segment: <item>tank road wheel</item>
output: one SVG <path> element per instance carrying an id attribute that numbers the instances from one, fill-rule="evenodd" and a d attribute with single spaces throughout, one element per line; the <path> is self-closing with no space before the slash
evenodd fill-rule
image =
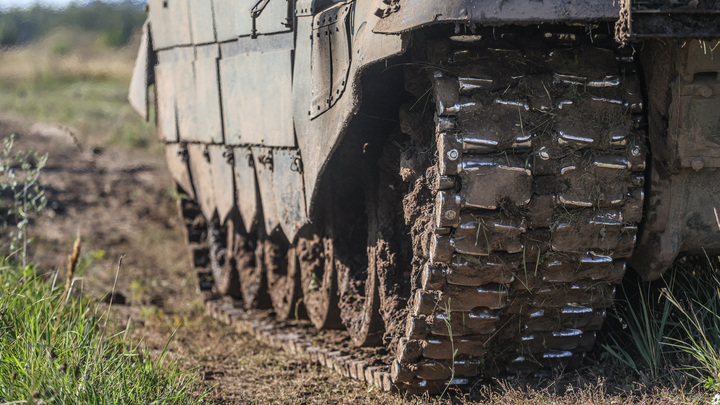
<path id="1" fill-rule="evenodd" d="M 222 295 L 231 295 L 231 273 L 227 271 L 227 235 L 226 228 L 220 224 L 217 215 L 207 222 L 207 235 L 208 243 L 210 268 L 214 282 L 213 289 L 216 294 Z M 236 295 L 239 291 L 235 291 Z"/>
<path id="2" fill-rule="evenodd" d="M 339 303 L 341 319 L 356 346 L 378 346 L 382 344 L 383 326 L 379 311 L 380 301 L 378 291 L 378 284 L 376 270 L 372 259 L 368 256 L 368 262 L 361 274 L 356 274 L 351 267 L 347 267 L 340 261 L 336 261 L 335 267 L 339 267 L 338 276 L 338 283 L 340 287 L 340 296 Z M 368 248 L 368 255 L 371 255 L 371 248 Z"/>
<path id="3" fill-rule="evenodd" d="M 288 243 L 284 236 L 276 236 L 263 241 L 263 264 L 265 268 L 269 293 L 276 318 L 282 321 L 295 317 L 304 317 L 305 313 L 299 300 L 302 295 L 300 280 L 300 271 L 296 254 L 296 248 Z"/>
<path id="4" fill-rule="evenodd" d="M 336 216 L 330 224 L 328 233 L 329 245 L 326 249 L 327 258 L 333 258 L 332 264 L 337 274 L 339 298 L 340 317 L 356 346 L 378 346 L 382 344 L 383 324 L 379 311 L 380 307 L 377 272 L 376 248 L 377 235 L 380 230 L 374 213 L 377 209 L 375 198 L 377 183 L 373 164 L 365 164 L 363 188 L 366 217 L 359 215 L 339 221 Z M 366 247 L 364 251 L 360 250 L 364 243 Z M 335 214 L 341 214 L 338 209 Z"/>
<path id="5" fill-rule="evenodd" d="M 244 258 L 238 250 L 239 246 L 234 235 L 237 222 L 233 218 L 236 214 L 232 213 L 226 222 L 226 226 L 220 226 L 216 219 L 210 223 L 208 230 L 209 234 L 211 267 L 214 281 L 214 289 L 216 293 L 222 296 L 228 296 L 239 301 L 242 297 L 238 267 L 238 262 L 243 260 Z"/>
<path id="6" fill-rule="evenodd" d="M 381 345 L 386 334 L 392 334 L 397 324 L 402 322 L 406 302 L 400 291 L 409 287 L 409 280 L 400 272 L 404 256 L 398 240 L 399 232 L 402 228 L 402 195 L 398 186 L 402 184 L 394 164 L 399 160 L 399 152 L 391 141 L 388 145 L 369 142 L 364 147 L 366 162 L 363 169 L 363 190 L 365 202 L 365 214 L 364 218 L 366 229 L 366 247 L 365 254 L 356 256 L 356 268 L 347 267 L 343 259 L 342 238 L 330 238 L 337 243 L 330 251 L 334 251 L 340 296 L 341 317 L 356 345 Z"/>
<path id="7" fill-rule="evenodd" d="M 379 346 L 382 342 L 383 325 L 379 312 L 380 299 L 379 299 L 376 269 L 372 255 L 372 248 L 368 246 L 366 255 L 359 254 L 349 255 L 350 250 L 344 238 L 335 237 L 334 233 L 330 233 L 326 247 L 326 259 L 330 262 L 326 269 L 335 271 L 337 276 L 340 316 L 342 323 L 347 330 L 356 346 Z"/>
<path id="8" fill-rule="evenodd" d="M 423 246 L 428 256 L 412 270 L 420 282 L 412 296 L 405 334 L 399 343 L 391 370 L 393 378 L 411 390 L 440 391 L 448 384 L 465 385 L 482 371 L 483 375 L 523 373 L 577 365 L 592 345 L 625 270 L 625 259 L 631 255 L 642 211 L 645 155 L 639 82 L 629 57 L 618 54 L 610 39 L 595 34 L 592 43 L 585 32 L 563 33 L 532 31 L 523 37 L 513 31 L 506 33 L 491 32 L 472 41 L 441 40 L 428 42 L 429 65 L 441 67 L 429 75 L 436 106 L 433 129 L 424 132 L 437 152 L 426 173 L 418 178 L 406 200 L 406 215 L 425 227 L 413 233 L 414 245 Z M 433 208 L 408 210 L 410 199 Z M 418 119 L 401 123 L 403 129 L 415 126 Z"/>
<path id="9" fill-rule="evenodd" d="M 228 258 L 226 262 L 226 274 L 230 276 L 236 273 L 240 289 L 240 294 L 245 308 L 261 308 L 266 309 L 271 307 L 270 299 L 267 293 L 267 282 L 262 262 L 264 258 L 262 244 L 258 242 L 258 232 L 246 233 L 238 215 L 231 215 L 228 225 Z"/>
<path id="10" fill-rule="evenodd" d="M 338 329 L 342 327 L 338 305 L 338 290 L 336 273 L 334 265 L 334 257 L 331 238 L 321 238 L 316 232 L 306 237 L 300 236 L 295 250 L 300 271 L 304 306 L 311 321 L 317 329 Z"/>

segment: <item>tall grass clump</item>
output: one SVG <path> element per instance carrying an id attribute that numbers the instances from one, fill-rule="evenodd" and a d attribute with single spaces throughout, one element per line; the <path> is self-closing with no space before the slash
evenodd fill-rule
<path id="1" fill-rule="evenodd" d="M 718 271 L 718 261 L 706 257 L 706 263 L 697 263 L 693 266 L 685 264 L 677 276 L 682 289 L 663 289 L 663 295 L 672 305 L 677 317 L 678 329 L 675 335 L 668 337 L 667 346 L 686 354 L 688 361 L 679 364 L 679 369 L 698 382 L 714 392 L 720 392 L 720 275 Z"/>
<path id="2" fill-rule="evenodd" d="M 194 403 L 193 393 L 197 389 L 194 375 L 178 371 L 177 364 L 165 358 L 165 352 L 154 361 L 144 351 L 124 340 L 124 333 L 108 334 L 107 313 L 101 313 L 90 299 L 73 295 L 64 300 L 64 288 L 38 276 L 32 267 L 20 267 L 0 258 L 0 361 L 0 403 L 65 403 L 88 404 L 111 403 L 120 404 L 175 403 Z"/>
<path id="3" fill-rule="evenodd" d="M 665 344 L 673 326 L 670 318 L 672 307 L 671 303 L 665 299 L 661 299 L 661 293 L 649 283 L 637 279 L 622 286 L 617 297 L 618 304 L 616 308 L 615 316 L 622 329 L 609 333 L 603 346 L 606 352 L 637 373 L 647 381 L 654 380 L 666 371 L 667 355 Z"/>
<path id="4" fill-rule="evenodd" d="M 48 156 L 47 154 L 41 156 L 32 151 L 20 151 L 14 150 L 15 135 L 3 139 L 0 154 L 0 222 L 3 229 L 9 237 L 9 241 L 1 241 L 7 243 L 7 246 L 0 246 L 0 254 L 19 257 L 24 268 L 27 264 L 28 243 L 32 240 L 28 237 L 28 226 L 44 208 L 46 204 L 44 189 L 39 180 L 40 175 L 46 164 Z"/>
<path id="5" fill-rule="evenodd" d="M 651 283 L 635 280 L 626 283 L 620 292 L 616 309 L 616 324 L 622 326 L 609 332 L 603 347 L 609 355 L 637 372 L 643 379 L 645 383 L 660 384 L 669 380 L 676 382 L 694 382 L 714 393 L 720 393 L 720 276 L 717 259 L 693 257 L 679 259 L 662 279 Z"/>
<path id="6" fill-rule="evenodd" d="M 39 182 L 39 177 L 47 158 L 24 152 L 13 152 L 14 138 L 4 140 L 4 150 L 0 156 L 0 205 L 4 229 L 9 231 L 11 238 L 0 239 L 0 404 L 46 404 L 51 403 L 74 404 L 104 404 L 197 403 L 198 384 L 195 374 L 179 370 L 177 363 L 166 358 L 169 341 L 159 356 L 153 360 L 146 351 L 126 340 L 127 328 L 116 333 L 115 323 L 110 320 L 110 306 L 103 310 L 91 299 L 74 290 L 76 275 L 82 274 L 88 262 L 81 259 L 79 237 L 69 259 L 67 283 L 57 282 L 59 270 L 44 273 L 33 267 L 27 253 L 29 241 L 27 231 L 33 217 L 41 212 L 44 202 L 44 192 Z"/>

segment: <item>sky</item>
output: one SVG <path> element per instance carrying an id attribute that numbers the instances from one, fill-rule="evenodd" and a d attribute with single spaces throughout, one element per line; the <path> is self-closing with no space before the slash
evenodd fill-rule
<path id="1" fill-rule="evenodd" d="M 68 5 L 72 3 L 78 3 L 82 4 L 88 2 L 88 0 L 0 0 L 0 9 L 6 9 L 15 7 L 24 8 L 30 7 L 38 3 L 49 6 L 54 7 L 60 8 Z M 105 0 L 106 2 L 110 2 L 111 1 Z"/>

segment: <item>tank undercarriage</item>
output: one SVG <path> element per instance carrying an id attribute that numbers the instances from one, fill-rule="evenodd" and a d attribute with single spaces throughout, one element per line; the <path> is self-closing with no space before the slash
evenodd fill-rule
<path id="1" fill-rule="evenodd" d="M 347 375 L 365 380 L 387 389 L 396 388 L 416 392 L 441 392 L 449 385 L 463 387 L 482 377 L 545 372 L 555 367 L 576 367 L 593 344 L 635 245 L 643 208 L 647 142 L 642 92 L 632 55 L 616 47 L 611 30 L 588 32 L 563 26 L 485 29 L 470 33 L 416 34 L 407 59 L 387 68 L 402 72 L 406 96 L 391 124 L 358 126 L 345 142 L 327 173 L 313 221 L 291 242 L 280 232 L 266 234 L 261 221 L 248 233 L 236 208 L 222 225 L 216 218 L 205 218 L 192 200 L 180 202 L 195 265 L 200 268 L 200 287 L 212 293 L 207 305 L 211 314 L 228 322 L 249 316 L 239 307 L 274 313 L 275 321 L 255 321 L 258 335 L 305 317 L 319 330 L 345 329 L 348 336 L 321 350 L 302 339 L 298 332 L 271 332 L 278 344 L 294 350 L 309 350 L 319 360 Z M 232 297 L 235 306 L 225 307 L 219 296 Z"/>

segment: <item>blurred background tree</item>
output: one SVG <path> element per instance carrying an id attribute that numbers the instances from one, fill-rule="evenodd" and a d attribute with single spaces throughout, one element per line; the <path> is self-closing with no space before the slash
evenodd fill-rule
<path id="1" fill-rule="evenodd" d="M 0 11 L 0 47 L 23 45 L 41 38 L 59 27 L 72 27 L 97 34 L 97 45 L 107 47 L 119 47 L 127 44 L 131 37 L 142 25 L 146 17 L 142 1 L 125 0 L 121 2 L 109 2 L 97 1 L 82 5 L 77 3 L 72 4 L 62 9 L 56 9 L 41 5 L 36 5 L 27 9 L 12 9 L 5 11 Z"/>

